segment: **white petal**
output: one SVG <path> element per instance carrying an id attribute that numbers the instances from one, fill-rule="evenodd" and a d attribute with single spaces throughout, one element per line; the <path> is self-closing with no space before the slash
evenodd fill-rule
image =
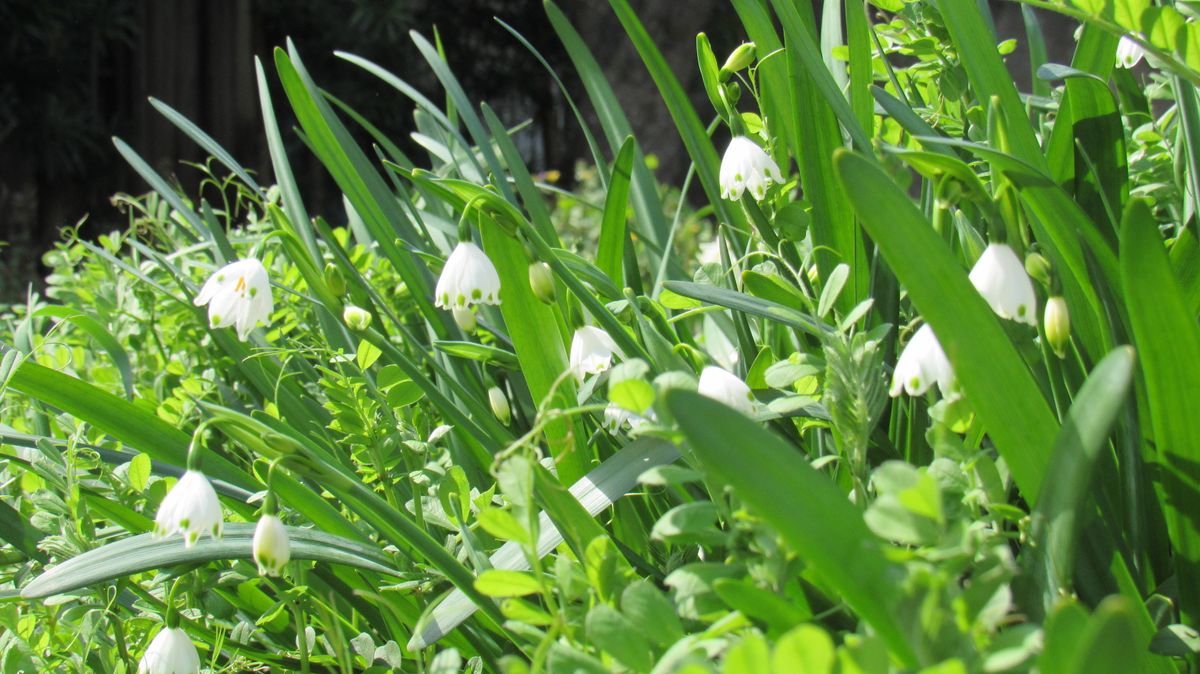
<path id="1" fill-rule="evenodd" d="M 484 252 L 472 242 L 464 241 L 458 243 L 447 260 L 435 288 L 435 305 L 443 309 L 464 308 L 479 304 L 499 304 L 500 281 L 496 268 Z"/>
<path id="2" fill-rule="evenodd" d="M 719 175 L 722 197 L 728 199 L 735 200 L 740 198 L 744 190 L 748 189 L 753 197 L 759 200 L 765 197 L 767 189 L 774 183 L 783 183 L 782 175 L 776 162 L 760 147 L 753 141 L 743 136 L 739 136 L 732 139 L 722 159 Z"/>
<path id="3" fill-rule="evenodd" d="M 953 371 L 935 334 L 929 325 L 925 324 L 919 328 L 902 351 L 895 368 L 889 394 L 893 397 L 898 396 L 902 391 L 911 396 L 923 395 L 929 387 L 936 383 L 944 396 L 949 396 L 953 390 L 954 380 Z"/>
<path id="4" fill-rule="evenodd" d="M 969 276 L 972 283 L 997 314 L 1004 318 L 1037 325 L 1037 303 L 1034 288 L 1022 262 L 1008 244 L 989 244 L 972 269 Z"/>
<path id="5" fill-rule="evenodd" d="M 614 353 L 618 350 L 615 343 L 606 331 L 592 326 L 583 326 L 573 334 L 570 356 L 570 364 L 576 375 L 581 377 L 585 374 L 598 374 L 608 369 L 611 365 Z"/>
<path id="6" fill-rule="evenodd" d="M 199 655 L 193 643 L 184 630 L 176 627 L 162 629 L 151 642 L 139 663 L 138 674 L 194 674 L 200 671 Z"/>
<path id="7" fill-rule="evenodd" d="M 698 392 L 705 396 L 721 402 L 747 415 L 752 415 L 754 411 L 754 400 L 751 390 L 741 379 L 720 367 L 708 366 L 702 370 L 698 385 Z"/>

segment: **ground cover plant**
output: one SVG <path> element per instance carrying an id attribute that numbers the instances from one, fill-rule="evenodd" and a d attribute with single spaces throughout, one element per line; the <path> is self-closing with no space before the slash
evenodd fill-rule
<path id="1" fill-rule="evenodd" d="M 702 33 L 695 50 L 711 108 L 694 109 L 626 0 L 609 1 L 662 94 L 692 163 L 683 185 L 659 185 L 597 63 L 552 1 L 544 9 L 576 68 L 599 124 L 580 115 L 596 167 L 573 195 L 528 170 L 511 137 L 520 132 L 464 92 L 443 58 L 454 38 L 412 35 L 411 57 L 425 59 L 445 91 L 436 102 L 376 64 L 344 52 L 340 58 L 379 77 L 413 113 L 423 154 L 414 157 L 307 76 L 300 45 L 285 44 L 256 67 L 273 176 L 252 175 L 201 130 L 158 100 L 151 103 L 212 155 L 204 195 L 182 194 L 119 139 L 114 144 L 154 191 L 117 200 L 130 224 L 93 242 L 67 234 L 48 256 L 48 290 L 6 313 L 0 462 L 0 671 L 135 672 L 865 672 L 1193 672 L 1200 647 L 1200 418 L 1190 404 L 1200 377 L 1200 251 L 1195 234 L 1200 181 L 1200 19 L 1192 2 L 1041 0 L 1024 3 L 1033 91 L 1017 91 L 984 3 L 950 0 L 826 2 L 821 17 L 788 0 L 733 0 L 747 43 L 716 55 Z M 284 135 L 297 133 L 344 193 L 344 212 L 309 213 L 290 173 Z M 1048 64 L 1035 6 L 1080 20 L 1072 63 Z M 281 129 L 276 106 L 287 102 L 299 125 Z M 372 135 L 370 148 L 352 142 L 354 126 Z"/>

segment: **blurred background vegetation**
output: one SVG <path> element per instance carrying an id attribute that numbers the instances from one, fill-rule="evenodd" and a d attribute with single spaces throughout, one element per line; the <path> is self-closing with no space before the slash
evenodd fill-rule
<path id="1" fill-rule="evenodd" d="M 185 115 L 232 152 L 242 164 L 269 176 L 252 59 L 260 56 L 270 71 L 270 49 L 294 39 L 316 81 L 331 83 L 330 92 L 360 113 L 407 150 L 415 147 L 408 135 L 414 126 L 393 92 L 371 75 L 332 56 L 335 49 L 350 51 L 379 63 L 427 93 L 436 90 L 428 70 L 414 54 L 407 32 L 441 33 L 448 60 L 473 98 L 488 101 L 508 125 L 529 122 L 519 139 L 520 148 L 532 169 L 556 173 L 569 184 L 587 150 L 562 97 L 537 61 L 494 20 L 498 17 L 520 32 L 544 55 L 572 91 L 579 88 L 537 0 L 54 0 L 0 0 L 0 243 L 0 303 L 20 302 L 29 286 L 40 286 L 40 257 L 64 228 L 83 221 L 83 233 L 92 236 L 117 228 L 123 215 L 109 204 L 115 192 L 140 192 L 145 186 L 114 151 L 109 138 L 119 135 L 163 173 L 194 193 L 206 175 L 192 164 L 206 160 L 195 146 L 146 102 L 156 97 Z M 605 2 L 579 0 L 562 4 L 613 83 L 646 153 L 658 158 L 658 178 L 669 185 L 681 183 L 685 155 L 656 90 Z M 717 54 L 727 54 L 739 41 L 732 9 L 723 0 L 688 0 L 685 12 L 674 0 L 641 0 L 632 3 L 699 109 L 704 97 L 695 63 L 695 34 L 706 31 Z M 316 213 L 340 214 L 340 194 L 295 134 L 287 135 L 294 170 Z M 999 1 L 999 34 L 1006 37 L 1022 33 L 1019 6 Z M 1014 72 L 1022 73 L 1023 45 L 1011 58 Z"/>

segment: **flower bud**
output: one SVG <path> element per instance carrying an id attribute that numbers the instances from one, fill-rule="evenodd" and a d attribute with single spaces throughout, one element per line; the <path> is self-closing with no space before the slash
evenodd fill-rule
<path id="1" fill-rule="evenodd" d="M 508 426 L 511 421 L 511 409 L 507 398 L 500 388 L 493 386 L 488 391 L 489 403 L 493 412 L 496 417 L 503 425 Z"/>
<path id="2" fill-rule="evenodd" d="M 1051 267 L 1050 263 L 1045 257 L 1038 253 L 1029 253 L 1025 259 L 1024 264 L 1027 274 L 1032 278 L 1044 286 L 1049 286 L 1051 277 Z"/>
<path id="3" fill-rule="evenodd" d="M 345 279 L 340 269 L 334 263 L 328 263 L 324 270 L 324 279 L 327 287 L 334 296 L 341 296 L 346 293 L 347 287 Z"/>
<path id="4" fill-rule="evenodd" d="M 545 304 L 553 304 L 556 300 L 556 290 L 553 275 L 549 266 L 543 262 L 532 262 L 528 268 L 528 274 L 530 286 L 536 297 Z"/>
<path id="5" fill-rule="evenodd" d="M 471 333 L 475 331 L 477 324 L 476 318 L 474 312 L 468 308 L 455 307 L 451 310 L 453 318 L 460 329 L 467 333 Z"/>
<path id="6" fill-rule="evenodd" d="M 1045 308 L 1043 323 L 1047 340 L 1054 351 L 1060 358 L 1065 357 L 1066 349 L 1070 341 L 1070 323 L 1068 307 L 1065 300 L 1062 296 L 1054 296 L 1049 299 Z"/>
<path id="7" fill-rule="evenodd" d="M 747 42 L 740 45 L 731 53 L 720 70 L 719 76 L 721 81 L 725 81 L 734 74 L 738 72 L 752 64 L 755 58 L 756 49 L 755 44 L 751 42 Z"/>
<path id="8" fill-rule="evenodd" d="M 354 305 L 346 305 L 343 314 L 343 320 L 350 329 L 356 331 L 362 331 L 367 329 L 371 323 L 373 317 L 371 313 L 365 309 Z"/>
<path id="9" fill-rule="evenodd" d="M 260 575 L 271 576 L 279 576 L 281 571 L 290 559 L 290 541 L 286 530 L 279 517 L 272 515 L 264 515 L 260 519 L 256 527 L 252 543 L 252 551 L 254 559 L 257 563 Z"/>
<path id="10" fill-rule="evenodd" d="M 401 282 L 395 289 L 395 293 L 396 299 L 403 300 L 408 300 L 411 296 L 411 292 L 410 290 L 405 282 Z"/>

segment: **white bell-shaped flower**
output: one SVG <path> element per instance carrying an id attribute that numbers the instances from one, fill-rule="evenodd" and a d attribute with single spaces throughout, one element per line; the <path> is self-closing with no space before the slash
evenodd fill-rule
<path id="1" fill-rule="evenodd" d="M 1120 67 L 1127 69 L 1131 69 L 1137 65 L 1146 55 L 1145 50 L 1136 42 L 1127 36 L 1122 36 L 1119 41 L 1116 52 L 1117 62 Z"/>
<path id="2" fill-rule="evenodd" d="M 169 627 L 161 630 L 149 644 L 139 663 L 138 674 L 195 674 L 199 672 L 201 664 L 198 652 L 190 638 L 181 627 Z"/>
<path id="3" fill-rule="evenodd" d="M 573 336 L 570 353 L 570 365 L 576 376 L 581 378 L 587 374 L 598 374 L 610 368 L 612 364 L 614 353 L 618 352 L 617 345 L 607 332 L 602 329 L 591 326 L 583 326 L 576 330 Z"/>
<path id="4" fill-rule="evenodd" d="M 476 304 L 500 305 L 500 280 L 495 267 L 483 250 L 470 241 L 460 241 L 447 260 L 435 288 L 435 305 L 444 309 L 466 309 Z"/>
<path id="5" fill-rule="evenodd" d="M 988 245 L 970 272 L 969 279 L 975 287 L 1000 317 L 1037 326 L 1037 302 L 1033 285 L 1021 261 L 1009 245 L 993 243 Z"/>
<path id="6" fill-rule="evenodd" d="M 253 557 L 257 564 L 260 575 L 269 576 L 279 576 L 283 568 L 290 560 L 290 541 L 287 531 L 279 517 L 272 515 L 263 515 L 257 523 L 252 542 L 252 549 Z"/>
<path id="7" fill-rule="evenodd" d="M 615 434 L 623 428 L 627 428 L 631 431 L 635 431 L 652 420 L 654 416 L 652 411 L 644 416 L 625 409 L 614 403 L 609 403 L 605 409 L 602 427 L 610 433 Z"/>
<path id="8" fill-rule="evenodd" d="M 954 374 L 950 364 L 935 334 L 929 324 L 920 327 L 909 341 L 900 355 L 895 368 L 889 393 L 892 397 L 896 397 L 903 391 L 912 396 L 923 395 L 932 384 L 937 384 L 943 396 L 950 396 L 954 386 Z"/>
<path id="9" fill-rule="evenodd" d="M 774 184 L 782 184 L 783 178 L 777 163 L 755 142 L 744 136 L 736 136 L 730 143 L 722 159 L 719 175 L 722 199 L 739 200 L 744 190 L 748 190 L 755 199 L 760 201 L 765 197 L 767 188 Z"/>
<path id="10" fill-rule="evenodd" d="M 202 534 L 209 533 L 215 538 L 220 537 L 223 529 L 223 516 L 221 507 L 216 493 L 206 476 L 198 470 L 187 470 L 160 504 L 155 520 L 154 534 L 161 538 L 177 533 L 183 534 L 187 548 L 193 546 Z"/>
<path id="11" fill-rule="evenodd" d="M 747 415 L 753 415 L 755 403 L 751 389 L 738 377 L 720 367 L 708 366 L 702 370 L 697 389 L 700 394 L 723 403 Z"/>
<path id="12" fill-rule="evenodd" d="M 207 280 L 194 300 L 196 306 L 208 305 L 208 315 L 211 328 L 220 328 L 235 326 L 240 340 L 245 341 L 251 331 L 259 324 L 267 324 L 274 307 L 269 278 L 266 269 L 258 259 L 246 258 L 229 264 L 218 270 Z"/>

